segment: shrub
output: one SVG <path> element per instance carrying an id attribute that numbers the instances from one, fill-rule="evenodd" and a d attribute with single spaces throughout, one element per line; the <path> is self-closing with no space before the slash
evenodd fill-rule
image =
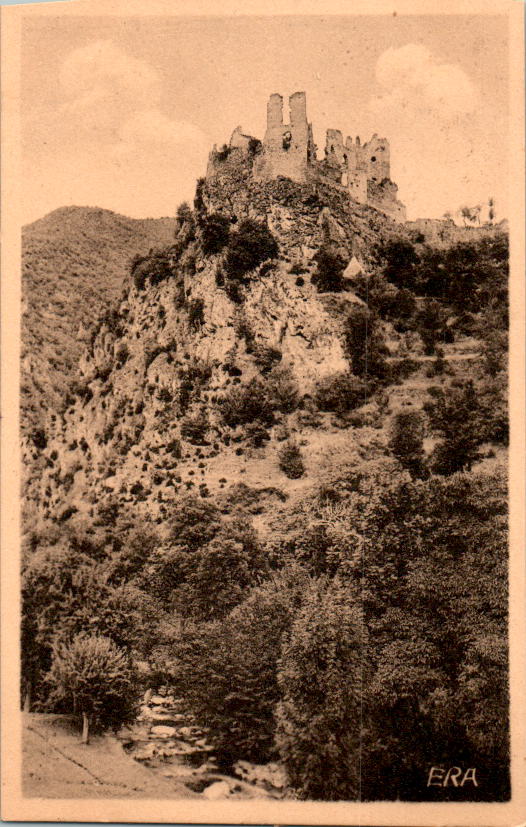
<path id="1" fill-rule="evenodd" d="M 389 449 L 402 465 L 410 471 L 413 476 L 422 476 L 424 471 L 424 450 L 423 446 L 424 426 L 420 413 L 416 411 L 406 411 L 397 413 L 393 420 L 389 444 Z"/>
<path id="2" fill-rule="evenodd" d="M 42 428 L 37 428 L 32 432 L 31 437 L 33 444 L 40 450 L 44 450 L 47 446 L 47 436 L 45 432 Z"/>
<path id="3" fill-rule="evenodd" d="M 225 271 L 232 280 L 243 281 L 246 274 L 268 259 L 275 258 L 278 253 L 278 243 L 268 228 L 266 224 L 252 219 L 246 219 L 240 223 L 236 232 L 231 234 L 225 261 Z"/>
<path id="4" fill-rule="evenodd" d="M 352 410 L 364 404 L 367 400 L 367 385 L 361 378 L 346 372 L 342 372 L 325 377 L 317 383 L 315 394 L 315 402 L 319 410 L 340 413 Z"/>
<path id="5" fill-rule="evenodd" d="M 267 382 L 267 394 L 271 407 L 283 413 L 292 413 L 297 407 L 299 403 L 299 386 L 290 369 L 285 367 L 275 366 L 269 375 Z"/>
<path id="6" fill-rule="evenodd" d="M 305 468 L 299 446 L 291 440 L 283 445 L 278 454 L 279 460 L 279 467 L 289 479 L 297 479 L 303 476 L 305 472 Z"/>
<path id="7" fill-rule="evenodd" d="M 197 214 L 199 222 L 202 219 L 204 212 L 205 214 L 206 209 L 203 195 L 206 188 L 206 180 L 203 176 L 197 180 L 196 185 L 196 189 L 194 201 L 194 208 Z"/>
<path id="8" fill-rule="evenodd" d="M 262 143 L 258 138 L 251 137 L 249 141 L 248 148 L 249 156 L 253 157 L 258 154 L 262 151 Z"/>
<path id="9" fill-rule="evenodd" d="M 135 286 L 139 290 L 144 289 L 147 279 L 149 279 L 152 286 L 158 284 L 164 280 L 173 276 L 174 272 L 172 264 L 169 250 L 153 252 L 146 256 L 135 256 L 132 262 L 131 271 Z"/>
<path id="10" fill-rule="evenodd" d="M 216 153 L 216 159 L 222 162 L 226 160 L 233 149 L 224 143 L 223 145 Z"/>
<path id="11" fill-rule="evenodd" d="M 173 458 L 177 459 L 181 458 L 181 444 L 179 439 L 172 439 L 166 446 L 166 450 Z"/>
<path id="12" fill-rule="evenodd" d="M 313 258 L 317 265 L 316 273 L 312 277 L 311 281 L 317 288 L 319 292 L 338 292 L 342 290 L 343 286 L 342 274 L 345 266 L 343 259 L 326 247 L 322 247 Z"/>
<path id="13" fill-rule="evenodd" d="M 238 309 L 234 323 L 234 329 L 237 337 L 244 340 L 247 352 L 248 353 L 255 353 L 259 352 L 263 353 L 265 346 L 260 344 L 255 347 L 255 336 L 249 320 L 246 317 L 243 311 Z"/>
<path id="14" fill-rule="evenodd" d="M 280 362 L 282 358 L 281 350 L 276 348 L 259 344 L 253 345 L 251 341 L 251 349 L 257 366 L 258 366 L 262 373 L 266 373 L 272 369 L 274 365 Z M 249 344 L 247 339 L 247 350 L 248 352 Z"/>
<path id="15" fill-rule="evenodd" d="M 433 454 L 433 468 L 437 473 L 448 475 L 465 469 L 469 471 L 478 457 L 478 447 L 484 437 L 484 430 L 482 424 L 482 411 L 473 382 L 470 380 L 463 383 L 453 383 L 447 388 L 428 391 L 432 398 L 424 403 L 424 409 L 429 417 L 432 430 L 444 438 L 436 447 Z"/>
<path id="16" fill-rule="evenodd" d="M 242 304 L 242 295 L 240 290 L 240 286 L 239 282 L 230 278 L 225 281 L 225 292 L 228 298 L 235 304 Z"/>
<path id="17" fill-rule="evenodd" d="M 215 536 L 220 526 L 220 513 L 216 506 L 202 502 L 199 498 L 191 495 L 186 495 L 178 498 L 174 503 L 169 520 L 169 540 L 190 550 L 195 550 L 202 547 Z"/>
<path id="18" fill-rule="evenodd" d="M 419 362 L 408 357 L 398 359 L 394 359 L 388 363 L 386 373 L 390 382 L 397 382 L 407 378 L 415 372 L 419 367 Z"/>
<path id="19" fill-rule="evenodd" d="M 204 324 L 204 300 L 201 298 L 195 298 L 190 302 L 188 307 L 189 323 L 192 328 L 197 329 L 199 326 Z"/>
<path id="20" fill-rule="evenodd" d="M 257 421 L 255 422 L 249 423 L 245 426 L 244 433 L 246 439 L 253 447 L 258 448 L 262 446 L 264 442 L 270 440 L 270 437 L 267 430 L 264 425 Z"/>
<path id="21" fill-rule="evenodd" d="M 278 676 L 278 683 L 283 699 L 278 705 L 276 742 L 292 786 L 301 798 L 328 800 L 353 800 L 359 796 L 361 780 L 362 701 L 367 670 L 364 625 L 359 607 L 343 586 L 334 581 L 326 586 L 323 580 L 313 584 L 306 595 L 302 609 L 296 615 L 289 634 L 284 637 Z"/>
<path id="22" fill-rule="evenodd" d="M 183 419 L 181 423 L 181 436 L 186 440 L 194 444 L 201 445 L 205 443 L 205 438 L 209 427 L 209 423 L 206 415 L 202 413 L 199 413 L 194 416 L 188 416 Z"/>
<path id="23" fill-rule="evenodd" d="M 269 400 L 266 387 L 258 379 L 253 379 L 249 384 L 231 389 L 220 401 L 222 419 L 226 425 L 233 427 L 249 423 L 258 420 L 264 424 L 268 425 L 272 424 L 274 417 L 272 406 Z"/>
<path id="24" fill-rule="evenodd" d="M 46 680 L 51 688 L 50 702 L 58 704 L 82 718 L 83 729 L 82 740 L 86 745 L 89 740 L 89 728 L 92 723 L 116 728 L 124 722 L 133 718 L 134 712 L 133 706 L 134 674 L 127 656 L 107 637 L 80 633 L 69 642 L 58 642 L 53 648 L 52 664 Z"/>
<path id="25" fill-rule="evenodd" d="M 201 239 L 203 252 L 208 255 L 218 253 L 225 247 L 228 242 L 230 233 L 230 221 L 228 217 L 220 213 L 212 213 L 204 218 L 201 227 Z"/>

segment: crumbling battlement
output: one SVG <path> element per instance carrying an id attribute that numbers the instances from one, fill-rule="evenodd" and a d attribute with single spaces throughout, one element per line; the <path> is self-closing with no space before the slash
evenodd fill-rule
<path id="1" fill-rule="evenodd" d="M 289 123 L 284 123 L 283 98 L 280 94 L 271 94 L 267 106 L 267 125 L 263 141 L 244 134 L 239 126 L 235 129 L 228 146 L 219 151 L 215 146 L 210 155 L 207 171 L 207 178 L 223 175 L 233 165 L 251 159 L 251 175 L 255 181 L 271 181 L 281 176 L 300 183 L 321 179 L 328 183 L 333 183 L 338 189 L 345 188 L 353 200 L 366 204 L 400 222 L 406 221 L 405 207 L 397 198 L 397 186 L 390 180 L 390 148 L 387 139 L 373 135 L 369 142 L 362 144 L 359 137 L 343 139 L 341 130 L 327 129 L 324 159 L 318 160 L 313 139 L 312 125 L 307 121 L 306 92 L 297 92 L 289 97 Z"/>

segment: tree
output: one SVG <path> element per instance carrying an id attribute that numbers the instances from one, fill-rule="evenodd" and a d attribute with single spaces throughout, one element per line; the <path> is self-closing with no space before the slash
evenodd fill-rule
<path id="1" fill-rule="evenodd" d="M 317 288 L 319 292 L 340 292 L 343 287 L 343 282 L 342 275 L 345 265 L 343 259 L 336 253 L 332 252 L 330 248 L 326 246 L 319 249 L 314 258 L 317 265 L 317 271 L 312 277 L 311 281 Z"/>
<path id="2" fill-rule="evenodd" d="M 417 287 L 418 279 L 418 273 L 419 257 L 413 244 L 405 239 L 396 239 L 389 242 L 379 250 L 380 258 L 384 261 L 383 270 L 383 274 L 387 280 L 400 288 L 406 288 L 412 291 Z"/>
<path id="3" fill-rule="evenodd" d="M 368 377 L 384 377 L 386 369 L 386 364 L 383 356 L 386 351 L 381 335 L 378 330 L 378 320 L 376 314 L 367 307 L 363 306 L 357 306 L 350 312 L 345 324 L 345 340 L 347 354 L 351 360 L 353 374 L 361 377 L 366 381 Z"/>
<path id="4" fill-rule="evenodd" d="M 193 231 L 195 228 L 195 222 L 194 215 L 187 201 L 183 201 L 177 208 L 176 213 L 176 236 L 178 231 L 182 229 L 185 224 Z"/>
<path id="5" fill-rule="evenodd" d="M 209 728 L 221 765 L 229 768 L 236 760 L 243 759 L 262 763 L 276 757 L 274 711 L 280 696 L 277 680 L 277 665 L 280 654 L 282 636 L 289 627 L 295 612 L 301 603 L 310 581 L 305 571 L 299 567 L 291 567 L 280 572 L 250 592 L 246 599 L 222 620 L 187 628 L 172 644 L 173 680 L 176 690 L 184 694 L 185 701 L 195 717 Z"/>
<path id="6" fill-rule="evenodd" d="M 121 650 L 107 637 L 81 633 L 68 642 L 57 642 L 53 648 L 52 664 L 46 680 L 51 688 L 51 701 L 66 707 L 69 711 L 82 718 L 82 742 L 88 745 L 90 727 L 95 722 L 105 727 L 110 725 L 116 727 L 133 717 L 134 673 L 127 655 Z"/>
<path id="7" fill-rule="evenodd" d="M 507 583 L 507 486 L 504 474 L 476 472 L 412 480 L 390 460 L 343 464 L 332 471 L 330 499 L 310 499 L 298 522 L 298 532 L 292 539 L 293 553 L 315 573 L 340 580 L 349 603 L 356 592 L 365 628 L 361 752 L 361 797 L 366 800 L 391 799 L 411 800 L 434 799 L 435 789 L 422 790 L 422 764 L 448 762 L 453 752 L 466 767 L 479 766 L 483 783 L 479 788 L 451 789 L 450 796 L 504 801 L 509 792 L 508 706 L 506 645 Z M 330 714 L 332 693 L 325 691 L 324 669 L 339 669 L 339 658 L 326 653 L 322 605 L 308 590 L 304 609 L 293 628 L 304 643 L 282 689 L 299 686 L 296 675 L 305 676 L 304 697 L 322 687 L 310 706 L 295 704 L 290 713 L 294 728 L 284 730 L 291 756 L 285 760 L 293 773 L 310 772 L 319 785 L 344 773 L 352 780 L 353 765 L 342 758 L 333 773 L 331 762 L 346 749 L 352 756 L 352 744 L 346 746 L 342 733 L 352 733 L 352 722 Z M 316 770 L 315 757 L 324 759 L 323 749 L 327 749 L 327 769 Z M 341 705 L 352 720 L 352 698 Z M 329 784 L 319 797 L 337 797 Z M 342 682 L 354 670 L 342 668 Z M 281 667 L 290 666 L 284 650 Z M 449 790 L 439 790 L 442 799 Z"/>
<path id="8" fill-rule="evenodd" d="M 243 282 L 247 273 L 265 261 L 276 257 L 278 253 L 278 243 L 268 228 L 266 224 L 252 219 L 245 219 L 239 225 L 237 231 L 231 234 L 225 260 L 225 272 L 234 281 Z"/>
<path id="9" fill-rule="evenodd" d="M 114 569 L 112 562 L 99 562 L 71 547 L 52 547 L 38 550 L 29 559 L 22 572 L 22 672 L 23 690 L 29 707 L 34 696 L 46 703 L 46 687 L 42 685 L 42 677 L 50 668 L 53 646 L 57 639 L 68 639 L 82 632 L 91 632 L 109 637 L 120 647 L 142 653 L 148 649 L 155 634 L 159 610 L 147 593 L 131 583 L 113 583 Z"/>
<path id="10" fill-rule="evenodd" d="M 426 299 L 421 309 L 417 315 L 417 329 L 422 339 L 426 355 L 432 355 L 435 351 L 435 347 L 443 327 L 443 312 L 441 306 L 437 301 L 430 299 Z"/>
<path id="11" fill-rule="evenodd" d="M 413 477 L 421 476 L 425 473 L 423 440 L 424 434 L 424 425 L 419 411 L 403 411 L 396 414 L 393 420 L 389 444 L 389 448 L 393 454 L 397 458 L 404 468 L 408 469 Z"/>
<path id="12" fill-rule="evenodd" d="M 462 206 L 460 209 L 460 213 L 462 217 L 464 222 L 465 227 L 467 221 L 471 224 L 480 223 L 480 214 L 482 209 L 481 205 L 476 205 L 472 207 L 466 206 Z"/>
<path id="13" fill-rule="evenodd" d="M 184 617 L 190 617 L 203 622 L 223 617 L 245 598 L 250 588 L 256 585 L 266 573 L 267 564 L 254 531 L 250 528 L 227 524 L 220 533 L 203 548 L 189 555 L 179 550 L 179 556 L 186 556 L 181 567 L 181 580 L 170 596 L 170 604 Z"/>
<path id="14" fill-rule="evenodd" d="M 230 233 L 230 219 L 226 216 L 220 213 L 213 213 L 205 217 L 201 224 L 201 236 L 203 251 L 206 255 L 219 253 L 228 242 Z"/>
<path id="15" fill-rule="evenodd" d="M 488 222 L 491 226 L 492 225 L 495 217 L 495 202 L 492 196 L 488 200 Z"/>
<path id="16" fill-rule="evenodd" d="M 431 428 L 444 438 L 436 447 L 433 456 L 433 467 L 438 473 L 448 475 L 465 469 L 470 470 L 478 455 L 477 448 L 481 441 L 481 425 L 480 421 L 481 411 L 473 380 L 462 383 L 453 383 L 446 389 L 441 388 L 434 391 L 431 399 L 424 404 L 424 409 L 429 417 Z"/>
<path id="17" fill-rule="evenodd" d="M 361 783 L 361 751 L 363 728 L 361 708 L 369 676 L 366 635 L 358 600 L 349 588 L 337 581 L 327 583 L 322 580 L 313 584 L 305 597 L 302 608 L 296 615 L 289 634 L 284 637 L 278 679 L 283 700 L 278 704 L 276 742 L 292 785 L 301 798 L 328 800 L 351 800 L 359 798 Z"/>

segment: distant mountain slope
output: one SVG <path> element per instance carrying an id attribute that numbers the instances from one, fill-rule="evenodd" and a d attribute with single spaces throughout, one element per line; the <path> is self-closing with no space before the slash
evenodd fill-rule
<path id="1" fill-rule="evenodd" d="M 23 304 L 22 327 L 22 378 L 21 387 L 22 429 L 26 432 L 38 429 L 43 414 L 50 409 L 57 410 L 78 360 L 83 343 L 77 338 L 80 328 L 88 326 L 119 296 L 130 259 L 137 253 L 144 254 L 151 248 L 166 246 L 173 238 L 174 220 L 169 218 L 151 219 L 132 219 L 104 209 L 81 207 L 63 207 L 24 227 L 22 234 L 22 286 Z"/>

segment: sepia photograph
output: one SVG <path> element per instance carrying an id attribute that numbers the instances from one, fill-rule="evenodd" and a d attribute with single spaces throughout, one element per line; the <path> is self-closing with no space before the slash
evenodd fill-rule
<path id="1" fill-rule="evenodd" d="M 312 4 L 156 3 L 69 0 L 4 10 L 4 130 L 3 220 L 10 231 L 3 264 L 4 509 L 3 553 L 9 605 L 4 692 L 10 722 L 4 725 L 4 778 L 17 789 L 4 814 L 7 819 L 368 824 L 513 824 L 525 744 L 509 713 L 524 708 L 523 637 L 510 651 L 510 628 L 523 629 L 523 336 L 523 96 L 523 3 L 449 4 L 438 13 L 427 4 Z"/>

